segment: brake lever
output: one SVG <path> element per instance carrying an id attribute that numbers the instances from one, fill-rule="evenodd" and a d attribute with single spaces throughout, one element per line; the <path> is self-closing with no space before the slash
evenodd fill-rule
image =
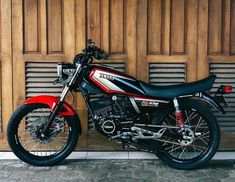
<path id="1" fill-rule="evenodd" d="M 56 85 L 62 82 L 63 80 L 63 78 L 57 78 L 53 83 L 53 85 Z"/>

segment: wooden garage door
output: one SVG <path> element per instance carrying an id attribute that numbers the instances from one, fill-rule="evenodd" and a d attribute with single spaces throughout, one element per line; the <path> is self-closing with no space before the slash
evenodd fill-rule
<path id="1" fill-rule="evenodd" d="M 71 62 L 75 54 L 80 52 L 85 46 L 86 39 L 91 38 L 99 46 L 111 55 L 110 62 L 121 67 L 127 73 L 140 79 L 153 84 L 168 84 L 194 81 L 210 74 L 217 74 L 219 78 L 215 86 L 221 83 L 228 83 L 234 85 L 235 43 L 235 0 L 26 0 L 22 1 L 12 0 L 1 0 L 1 26 L 1 33 L 5 35 L 1 37 L 1 43 L 2 59 L 2 70 L 3 74 L 2 81 L 2 102 L 3 120 L 2 125 L 3 131 L 2 142 L 6 144 L 5 132 L 7 123 L 13 110 L 22 103 L 24 99 L 40 93 L 59 94 L 61 87 L 53 87 L 52 81 L 56 75 L 55 66 L 58 61 Z M 225 118 L 216 113 L 223 131 L 222 136 L 221 149 L 235 149 L 232 145 L 235 134 L 234 109 L 235 95 L 231 94 L 228 99 L 232 106 L 228 110 L 228 114 Z M 88 127 L 87 116 L 87 110 L 79 94 L 73 106 L 80 116 L 82 123 L 83 135 L 80 146 L 84 148 L 98 148 L 101 147 L 93 144 L 98 140 L 87 141 L 87 131 Z M 107 145 L 104 149 L 116 149 L 116 147 Z M 103 142 L 99 139 L 99 144 Z"/>
<path id="2" fill-rule="evenodd" d="M 13 52 L 12 59 L 13 79 L 12 92 L 13 98 L 12 102 L 13 110 L 17 108 L 23 101 L 26 98 L 37 95 L 42 94 L 58 95 L 62 88 L 53 86 L 52 83 L 56 76 L 56 63 L 61 61 L 66 62 L 71 62 L 74 56 L 81 51 L 85 46 L 86 39 L 90 38 L 100 47 L 110 54 L 110 59 L 111 65 L 120 67 L 126 72 L 131 75 L 136 76 L 136 35 L 137 1 L 129 0 L 65 0 L 30 0 L 18 1 L 12 0 L 12 48 Z M 86 148 L 87 144 L 87 130 L 88 126 L 87 117 L 87 110 L 80 95 L 77 95 L 73 106 L 78 113 L 82 122 L 83 135 L 80 146 Z M 11 108 L 5 118 L 9 119 L 12 109 Z M 7 123 L 4 123 L 4 132 Z M 68 103 L 73 102 L 69 98 Z"/>
<path id="3" fill-rule="evenodd" d="M 138 1 L 138 29 L 137 37 L 137 74 L 138 78 L 153 84 L 165 84 L 180 83 L 186 81 L 188 82 L 203 78 L 211 74 L 216 74 L 218 78 L 211 93 L 221 84 L 228 84 L 235 87 L 235 0 L 178 0 L 174 1 L 166 0 L 149 0 L 147 1 Z M 230 108 L 226 108 L 227 114 L 223 115 L 213 110 L 218 119 L 222 133 L 220 148 L 222 150 L 234 150 L 235 146 L 234 142 L 235 136 L 235 91 L 227 97 Z"/>

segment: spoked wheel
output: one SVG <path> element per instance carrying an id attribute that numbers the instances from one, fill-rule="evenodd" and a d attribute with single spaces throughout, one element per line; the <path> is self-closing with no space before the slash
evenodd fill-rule
<path id="1" fill-rule="evenodd" d="M 18 108 L 11 118 L 8 127 L 8 141 L 11 148 L 15 155 L 25 162 L 34 165 L 40 166 L 44 166 L 53 165 L 59 162 L 68 156 L 73 150 L 76 145 L 78 138 L 78 125 L 77 121 L 72 121 L 68 118 L 61 117 L 57 116 L 46 134 L 42 134 L 42 131 L 47 122 L 52 111 L 45 105 L 39 104 L 30 104 L 28 105 L 23 105 Z"/>
<path id="2" fill-rule="evenodd" d="M 159 144 L 160 151 L 157 153 L 158 157 L 172 167 L 180 169 L 192 169 L 200 167 L 211 159 L 215 153 L 218 147 L 220 137 L 220 133 L 216 118 L 211 112 L 208 107 L 201 104 L 200 102 L 192 100 L 187 100 L 187 102 L 180 102 L 181 109 L 183 113 L 184 119 L 184 127 L 180 129 L 167 129 L 160 141 Z M 173 110 L 167 112 L 165 116 L 162 120 L 162 124 L 166 126 L 177 126 L 176 118 Z"/>

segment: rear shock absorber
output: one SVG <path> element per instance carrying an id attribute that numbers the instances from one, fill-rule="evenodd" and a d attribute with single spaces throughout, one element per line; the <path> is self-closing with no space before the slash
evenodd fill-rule
<path id="1" fill-rule="evenodd" d="M 184 124 L 184 118 L 182 112 L 179 107 L 178 101 L 175 97 L 173 101 L 175 109 L 175 113 L 177 124 L 180 128 L 182 128 Z"/>

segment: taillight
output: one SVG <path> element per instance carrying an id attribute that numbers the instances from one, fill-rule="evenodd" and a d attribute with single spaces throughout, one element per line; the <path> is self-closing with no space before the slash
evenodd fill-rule
<path id="1" fill-rule="evenodd" d="M 228 94 L 226 93 L 231 93 L 232 91 L 232 86 L 226 86 L 228 85 L 224 86 L 223 87 L 223 93 Z"/>
<path id="2" fill-rule="evenodd" d="M 218 89 L 216 93 L 215 92 L 215 96 L 223 95 L 224 94 L 228 94 L 232 92 L 232 86 L 226 85 L 221 85 Z"/>

